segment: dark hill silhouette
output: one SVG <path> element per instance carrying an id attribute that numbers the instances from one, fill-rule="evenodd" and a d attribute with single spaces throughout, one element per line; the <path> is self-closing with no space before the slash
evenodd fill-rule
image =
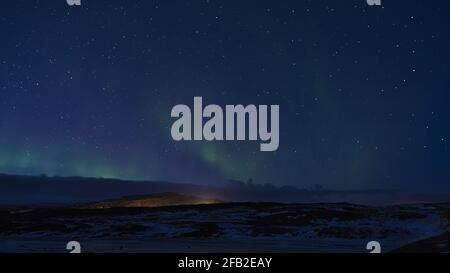
<path id="1" fill-rule="evenodd" d="M 430 202 L 441 202 L 449 200 L 447 196 L 440 197 L 434 196 L 406 196 L 395 191 L 381 190 L 348 190 L 342 191 L 324 189 L 320 186 L 310 190 L 297 188 L 292 186 L 283 186 L 279 187 L 271 184 L 257 184 L 250 180 L 246 183 L 239 181 L 231 180 L 228 184 L 214 187 L 210 186 L 181 183 L 174 183 L 162 181 L 130 181 L 115 179 L 75 177 L 49 177 L 45 175 L 37 176 L 25 176 L 0 174 L 0 205 L 49 205 L 83 203 L 120 198 L 125 196 L 146 195 L 170 192 L 190 196 L 196 196 L 202 198 L 223 200 L 233 202 L 271 202 L 292 203 L 315 202 L 344 202 L 375 205 L 397 203 L 415 202 L 422 200 L 426 200 Z"/>

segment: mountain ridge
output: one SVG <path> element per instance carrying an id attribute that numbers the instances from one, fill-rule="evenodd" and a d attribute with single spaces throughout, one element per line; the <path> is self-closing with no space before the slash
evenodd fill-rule
<path id="1" fill-rule="evenodd" d="M 224 203 L 225 202 L 217 199 L 211 199 L 194 196 L 182 195 L 177 193 L 169 192 L 164 192 L 166 193 L 143 195 L 138 195 L 126 196 L 119 198 L 110 199 L 101 201 L 93 202 L 76 206 L 77 208 L 86 209 L 98 209 L 121 208 L 143 208 L 160 207 L 171 206 L 194 205 L 200 205 Z"/>

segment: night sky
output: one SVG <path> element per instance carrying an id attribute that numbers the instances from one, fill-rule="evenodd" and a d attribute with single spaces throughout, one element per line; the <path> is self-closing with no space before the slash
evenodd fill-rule
<path id="1" fill-rule="evenodd" d="M 1 2 L 0 11 L 0 173 L 103 177 L 146 180 L 161 180 L 219 185 L 228 179 L 246 180 L 252 177 L 254 183 L 268 183 L 310 188 L 317 184 L 334 189 L 363 189 L 372 188 L 450 192 L 450 106 L 449 77 L 450 21 L 448 1 L 414 1 L 382 0 L 383 7 L 369 7 L 364 0 L 256 1 L 182 0 L 178 1 L 82 0 L 82 7 L 69 7 L 64 0 L 13 0 Z M 202 96 L 204 104 L 253 104 L 280 105 L 280 146 L 277 152 L 259 152 L 259 141 L 174 142 L 170 136 L 172 106 L 179 104 L 193 105 L 193 96 Z"/>

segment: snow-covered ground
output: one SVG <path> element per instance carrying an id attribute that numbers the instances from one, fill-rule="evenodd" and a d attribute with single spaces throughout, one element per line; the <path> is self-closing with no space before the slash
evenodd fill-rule
<path id="1" fill-rule="evenodd" d="M 0 216 L 0 252 L 65 252 L 65 244 L 71 240 L 80 241 L 85 252 L 368 252 L 365 248 L 368 241 L 376 240 L 382 244 L 382 251 L 390 251 L 410 243 L 441 234 L 450 230 L 448 223 L 450 204 L 407 205 L 403 206 L 373 207 L 345 204 L 286 204 L 238 203 L 158 208 L 138 208 L 95 210 L 61 208 L 1 211 Z"/>

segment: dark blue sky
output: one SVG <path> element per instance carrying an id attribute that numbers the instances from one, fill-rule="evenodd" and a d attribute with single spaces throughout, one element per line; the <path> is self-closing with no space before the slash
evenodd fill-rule
<path id="1" fill-rule="evenodd" d="M 450 134 L 449 79 L 450 22 L 448 1 L 383 1 L 383 7 L 369 7 L 364 0 L 342 1 L 333 0 L 295 1 L 130 1 L 82 0 L 82 7 L 70 7 L 63 1 L 42 1 L 17 0 L 2 2 L 0 16 L 0 173 L 68 175 L 180 181 L 216 185 L 230 178 L 246 180 L 253 177 L 254 182 L 311 187 L 316 184 L 335 189 L 383 188 L 437 192 L 450 192 L 449 143 Z M 280 104 L 280 146 L 277 152 L 259 152 L 259 142 L 174 142 L 170 135 L 170 109 L 177 104 L 193 104 L 193 96 L 202 96 L 205 104 Z"/>

